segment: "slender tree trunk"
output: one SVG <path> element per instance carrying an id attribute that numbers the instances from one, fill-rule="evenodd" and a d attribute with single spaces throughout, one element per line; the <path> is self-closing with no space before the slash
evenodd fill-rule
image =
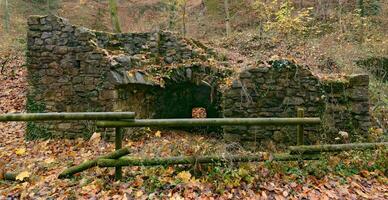
<path id="1" fill-rule="evenodd" d="M 118 17 L 117 5 L 117 1 L 115 0 L 109 0 L 109 3 L 111 16 L 113 31 L 113 32 L 120 33 L 121 31 L 120 23 Z"/>
<path id="2" fill-rule="evenodd" d="M 227 37 L 229 37 L 231 32 L 230 21 L 229 3 L 229 0 L 224 0 L 224 5 L 225 15 L 226 19 L 225 17 L 225 23 L 226 33 Z"/>
<path id="3" fill-rule="evenodd" d="M 7 33 L 9 32 L 9 28 L 10 18 L 9 9 L 8 0 L 4 0 L 4 28 Z"/>
<path id="4" fill-rule="evenodd" d="M 101 5 L 99 4 L 101 4 L 101 0 L 97 0 L 98 6 L 97 13 L 95 18 L 95 22 L 94 23 L 93 28 L 98 29 L 105 29 L 104 25 L 103 24 L 103 20 L 102 20 L 104 16 L 103 10 Z"/>
<path id="5" fill-rule="evenodd" d="M 206 8 L 206 5 L 204 1 L 205 0 L 201 0 L 200 8 L 199 10 L 198 23 L 201 29 L 201 31 L 204 30 L 205 25 L 204 21 Z"/>
<path id="6" fill-rule="evenodd" d="M 169 17 L 168 26 L 168 30 L 174 30 L 176 21 L 177 11 L 177 2 L 175 1 L 173 1 L 169 3 Z"/>
<path id="7" fill-rule="evenodd" d="M 182 6 L 182 13 L 183 11 L 182 16 L 182 31 L 184 38 L 186 35 L 186 9 L 187 1 L 184 1 L 183 5 Z"/>
<path id="8" fill-rule="evenodd" d="M 51 8 L 50 1 L 52 0 L 47 0 L 47 13 L 51 13 Z"/>
<path id="9" fill-rule="evenodd" d="M 343 10 L 342 0 L 338 0 L 338 5 L 339 9 L 338 9 L 339 11 L 338 12 L 339 24 L 341 32 L 343 33 L 345 32 L 345 28 L 343 27 L 342 20 L 342 8 Z"/>

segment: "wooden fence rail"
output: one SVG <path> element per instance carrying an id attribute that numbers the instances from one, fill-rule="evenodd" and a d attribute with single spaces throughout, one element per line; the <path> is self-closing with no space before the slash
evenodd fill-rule
<path id="1" fill-rule="evenodd" d="M 132 121 L 97 121 L 96 125 L 99 127 L 156 127 L 172 127 L 205 126 L 256 126 L 275 125 L 279 126 L 296 125 L 321 124 L 321 118 L 205 118 L 203 119 L 136 119 Z"/>
<path id="2" fill-rule="evenodd" d="M 44 121 L 65 120 L 120 120 L 125 119 L 127 120 L 134 119 L 136 113 L 132 112 L 62 112 L 58 113 L 24 113 L 2 114 L 0 116 L 0 122 L 11 121 Z"/>
<path id="3" fill-rule="evenodd" d="M 324 152 L 342 151 L 353 150 L 358 150 L 375 149 L 383 147 L 388 147 L 388 142 L 382 142 L 380 143 L 359 143 L 339 144 L 318 145 L 309 145 L 293 146 L 289 146 L 290 154 L 310 154 Z"/>

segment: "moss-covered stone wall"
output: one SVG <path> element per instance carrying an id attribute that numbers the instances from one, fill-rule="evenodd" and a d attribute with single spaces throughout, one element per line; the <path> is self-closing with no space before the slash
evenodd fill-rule
<path id="1" fill-rule="evenodd" d="M 335 142 L 337 137 L 339 137 L 339 131 L 345 131 L 349 133 L 351 140 L 366 138 L 370 124 L 368 86 L 369 80 L 367 75 L 353 75 L 336 79 L 330 79 L 322 80 L 312 74 L 308 67 L 302 66 L 298 66 L 287 61 L 275 61 L 266 66 L 263 65 L 242 70 L 223 96 L 223 111 L 224 117 L 296 117 L 296 108 L 303 108 L 305 112 L 305 117 L 320 117 L 323 121 L 322 126 L 305 126 L 305 133 L 306 143 L 309 144 L 320 142 Z M 279 144 L 296 144 L 296 126 L 291 126 L 281 127 L 269 126 L 267 127 L 228 127 L 224 129 L 225 133 L 225 138 L 229 140 L 259 145 L 264 142 L 274 141 Z"/>
<path id="2" fill-rule="evenodd" d="M 71 25 L 67 20 L 54 16 L 31 16 L 28 20 L 28 49 L 27 56 L 29 85 L 27 107 L 28 112 L 75 112 L 98 111 L 135 111 L 138 118 L 156 118 L 189 117 L 191 107 L 205 107 L 210 117 L 295 117 L 297 107 L 305 108 L 305 117 L 321 117 L 323 121 L 322 126 L 305 127 L 306 143 L 334 142 L 340 130 L 349 132 L 351 140 L 364 139 L 370 125 L 368 86 L 369 80 L 367 75 L 353 75 L 337 79 L 319 79 L 306 67 L 298 66 L 285 60 L 273 61 L 266 65 L 245 68 L 233 76 L 233 70 L 222 66 L 213 50 L 194 40 L 180 37 L 168 32 L 130 33 L 115 34 L 95 31 Z M 285 144 L 295 143 L 296 133 L 295 127 L 224 127 L 225 139 L 256 145 L 268 141 Z M 72 138 L 91 135 L 95 129 L 93 122 L 32 122 L 28 124 L 28 138 L 68 137 Z"/>
<path id="3" fill-rule="evenodd" d="M 155 86 L 163 84 L 154 76 L 148 76 L 146 72 L 151 70 L 151 65 L 157 65 L 155 74 L 166 65 L 173 65 L 188 62 L 201 61 L 210 57 L 214 54 L 211 50 L 206 48 L 198 42 L 190 39 L 185 39 L 168 32 L 130 33 L 115 34 L 104 32 L 99 32 L 72 25 L 65 19 L 50 15 L 52 16 L 31 16 L 28 20 L 28 50 L 27 54 L 29 86 L 27 112 L 70 112 L 131 110 L 135 106 L 123 106 L 119 97 L 128 94 L 122 90 L 129 85 Z M 91 122 L 45 122 L 43 123 L 31 123 L 28 127 L 27 138 L 56 137 L 76 137 L 90 135 L 95 128 Z M 159 74 L 164 77 L 169 74 Z M 141 111 L 137 109 L 133 111 Z"/>

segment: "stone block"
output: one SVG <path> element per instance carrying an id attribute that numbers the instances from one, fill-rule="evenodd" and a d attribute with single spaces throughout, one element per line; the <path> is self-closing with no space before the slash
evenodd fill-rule
<path id="1" fill-rule="evenodd" d="M 239 75 L 240 78 L 251 78 L 252 76 L 252 74 L 248 71 L 242 71 Z"/>
<path id="2" fill-rule="evenodd" d="M 40 23 L 40 18 L 43 16 L 34 15 L 32 15 L 28 17 L 27 22 L 27 23 L 29 26 L 34 25 L 39 25 Z"/>
<path id="3" fill-rule="evenodd" d="M 68 47 L 64 46 L 58 46 L 54 48 L 54 53 L 62 55 L 66 54 L 68 51 Z"/>
<path id="4" fill-rule="evenodd" d="M 36 38 L 34 44 L 34 45 L 38 45 L 39 46 L 44 44 L 42 43 L 44 43 L 42 39 L 38 38 Z"/>
<path id="5" fill-rule="evenodd" d="M 41 39 L 44 39 L 52 37 L 52 32 L 43 32 L 41 36 Z"/>
<path id="6" fill-rule="evenodd" d="M 232 81 L 232 88 L 241 88 L 242 86 L 242 84 L 240 80 L 236 79 Z"/>
<path id="7" fill-rule="evenodd" d="M 249 72 L 254 73 L 266 73 L 270 70 L 269 69 L 268 67 L 257 66 L 259 67 L 253 67 L 249 69 L 248 68 Z"/>
<path id="8" fill-rule="evenodd" d="M 369 99 L 369 91 L 367 87 L 359 87 L 355 88 L 349 89 L 346 91 L 348 96 L 351 100 L 358 101 L 368 101 Z"/>
<path id="9" fill-rule="evenodd" d="M 227 143 L 238 142 L 240 141 L 241 137 L 240 135 L 236 134 L 234 134 L 224 133 L 223 138 Z"/>
<path id="10" fill-rule="evenodd" d="M 58 124 L 58 129 L 67 130 L 71 129 L 72 128 L 72 124 L 70 123 L 62 123 Z"/>
<path id="11" fill-rule="evenodd" d="M 45 31 L 52 31 L 53 29 L 54 28 L 50 25 L 42 25 L 40 28 L 40 30 Z"/>
<path id="12" fill-rule="evenodd" d="M 348 75 L 347 78 L 349 81 L 349 83 L 351 87 L 354 86 L 368 86 L 369 84 L 369 75 L 367 74 L 351 74 L 353 75 Z"/>
<path id="13" fill-rule="evenodd" d="M 287 97 L 283 100 L 282 104 L 286 105 L 290 105 L 297 106 L 302 105 L 304 103 L 304 99 L 299 97 Z"/>
<path id="14" fill-rule="evenodd" d="M 367 114 L 369 111 L 369 103 L 367 102 L 353 102 L 351 105 L 351 112 L 355 114 Z"/>

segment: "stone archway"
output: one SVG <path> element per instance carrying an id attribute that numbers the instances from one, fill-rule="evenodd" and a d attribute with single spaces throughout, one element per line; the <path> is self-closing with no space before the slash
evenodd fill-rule
<path id="1" fill-rule="evenodd" d="M 219 106 L 218 99 L 213 93 L 213 89 L 209 86 L 204 84 L 200 85 L 195 84 L 190 82 L 184 82 L 166 86 L 157 101 L 157 110 L 155 118 L 192 118 L 192 109 L 197 107 L 201 107 L 206 109 L 206 113 L 208 118 L 215 118 L 221 116 Z"/>
<path id="2" fill-rule="evenodd" d="M 118 99 L 116 103 L 118 110 L 128 110 L 136 112 L 139 118 L 192 118 L 192 108 L 200 107 L 205 109 L 207 118 L 213 118 L 222 117 L 221 106 L 221 94 L 218 89 L 219 81 L 223 76 L 221 73 L 207 66 L 196 65 L 184 66 L 170 69 L 166 72 L 158 73 L 158 75 L 162 74 L 158 81 L 142 81 L 145 80 L 154 80 L 153 74 L 148 72 L 134 72 L 138 75 L 129 75 L 135 79 L 127 83 L 123 83 L 117 86 L 118 94 Z M 136 81 L 140 77 L 140 73 L 142 74 L 141 81 Z"/>

